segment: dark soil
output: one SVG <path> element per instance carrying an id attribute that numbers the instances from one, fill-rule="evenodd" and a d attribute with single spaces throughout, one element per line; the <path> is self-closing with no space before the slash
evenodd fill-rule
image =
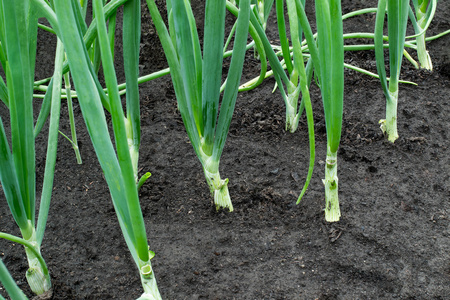
<path id="1" fill-rule="evenodd" d="M 326 153 L 326 135 L 320 93 L 315 85 L 311 90 L 315 121 L 317 158 L 312 182 L 300 205 L 294 205 L 307 173 L 309 155 L 306 122 L 303 117 L 298 132 L 291 134 L 284 131 L 284 104 L 278 91 L 272 93 L 275 80 L 269 79 L 255 90 L 239 94 L 235 114 L 221 162 L 221 174 L 230 180 L 229 186 L 235 212 L 215 211 L 201 167 L 190 144 L 179 114 L 171 81 L 168 76 L 141 85 L 142 115 L 142 143 L 140 161 L 141 173 L 151 171 L 152 176 L 141 191 L 141 202 L 151 249 L 157 254 L 152 263 L 163 299 L 450 299 L 450 227 L 449 223 L 450 165 L 448 148 L 450 83 L 450 35 L 428 43 L 435 70 L 431 72 L 417 71 L 405 60 L 401 78 L 416 82 L 418 86 L 400 85 L 398 120 L 400 138 L 392 145 L 381 134 L 378 123 L 385 115 L 385 100 L 379 80 L 346 70 L 344 124 L 339 156 L 340 201 L 342 217 L 340 222 L 331 224 L 324 221 L 323 161 Z M 42 253 L 49 266 L 54 290 L 52 299 L 136 299 L 142 292 L 139 277 L 121 233 L 106 184 L 81 117 L 79 106 L 74 103 L 83 164 L 77 165 L 71 145 L 60 136 L 53 198 Z M 166 67 L 164 56 L 146 9 L 143 9 L 142 75 Z M 19 285 L 31 297 L 24 275 L 27 268 L 25 254 L 21 246 L 0 240 L 0 255 Z M 37 78 L 52 75 L 54 38 L 40 31 Z M 432 35 L 450 28 L 450 1 L 439 1 L 438 11 L 428 33 Z M 375 71 L 373 51 L 346 53 L 346 62 Z M 375 16 L 369 15 L 345 21 L 345 32 L 372 31 Z M 37 196 L 42 185 L 46 145 L 44 132 L 37 140 Z M 19 234 L 2 194 L 0 209 L 0 231 Z M 245 67 L 245 80 L 257 75 L 258 63 L 249 52 Z M 356 8 L 375 6 L 373 1 L 348 1 L 343 1 L 344 13 Z M 61 131 L 69 133 L 67 114 L 64 106 Z M 7 109 L 1 106 L 1 117 L 7 121 Z M 268 31 L 273 32 L 273 18 Z M 120 46 L 115 55 L 120 60 Z"/>

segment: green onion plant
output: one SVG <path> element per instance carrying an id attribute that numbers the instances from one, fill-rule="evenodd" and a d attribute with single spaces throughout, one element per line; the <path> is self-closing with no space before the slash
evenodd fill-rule
<path id="1" fill-rule="evenodd" d="M 325 219 L 329 222 L 339 221 L 340 215 L 338 196 L 337 155 L 341 134 L 343 106 L 344 66 L 343 27 L 342 21 L 341 2 L 338 0 L 315 0 L 317 35 L 313 34 L 304 9 L 304 3 L 300 0 L 295 0 L 295 5 L 290 10 L 288 1 L 288 11 L 290 15 L 290 23 L 291 29 L 296 22 L 293 20 L 298 19 L 299 25 L 304 33 L 314 68 L 314 71 L 321 91 L 324 110 L 327 135 L 327 150 L 324 185 L 325 185 L 325 198 L 326 202 L 325 211 Z M 300 34 L 293 42 L 294 64 L 296 63 L 296 56 L 295 51 L 301 52 L 301 47 L 299 43 Z M 302 71 L 304 78 L 304 86 L 308 87 L 309 76 L 306 78 L 306 72 Z M 283 52 L 288 53 L 286 46 L 282 46 Z M 297 61 L 301 61 L 301 65 L 303 65 L 303 59 L 297 59 Z M 294 11 L 296 11 L 297 17 L 292 18 L 295 16 Z"/>
<path id="2" fill-rule="evenodd" d="M 325 198 L 326 202 L 325 211 L 325 219 L 329 222 L 334 222 L 339 220 L 340 216 L 340 211 L 338 197 L 337 155 L 341 135 L 343 108 L 344 73 L 343 23 L 342 19 L 341 0 L 316 0 L 315 4 L 317 32 L 317 40 L 314 40 L 309 24 L 306 17 L 304 8 L 300 0 L 296 0 L 298 14 L 300 23 L 305 33 L 305 35 L 314 65 L 314 69 L 317 77 L 322 96 L 327 134 L 327 153 L 325 167 L 325 178 L 323 182 L 325 186 Z"/>
<path id="3" fill-rule="evenodd" d="M 195 152 L 201 163 L 217 209 L 221 207 L 233 210 L 228 188 L 228 179 L 222 179 L 219 172 L 219 162 L 224 147 L 235 105 L 243 65 L 249 26 L 250 6 L 250 0 L 239 0 L 240 7 L 235 34 L 231 63 L 222 97 L 220 92 L 221 88 L 226 6 L 226 0 L 206 0 L 203 48 L 202 53 L 194 18 L 189 1 L 185 0 L 177 1 L 167 1 L 167 7 L 169 14 L 169 29 L 165 26 L 154 0 L 147 0 L 148 7 L 160 39 L 171 71 L 171 75 L 181 115 L 188 135 Z"/>
<path id="4" fill-rule="evenodd" d="M 21 244 L 25 247 L 29 268 L 26 273 L 26 277 L 31 290 L 38 295 L 51 295 L 51 284 L 48 269 L 40 252 L 47 220 L 53 185 L 56 155 L 60 109 L 60 95 L 62 79 L 62 70 L 64 54 L 62 43 L 58 42 L 55 60 L 55 68 L 52 80 L 52 89 L 47 92 L 50 105 L 50 121 L 47 152 L 38 221 L 35 215 L 36 198 L 35 149 L 35 132 L 39 130 L 34 126 L 33 111 L 33 84 L 36 52 L 38 15 L 35 5 L 29 1 L 0 1 L 0 61 L 6 76 L 6 89 L 7 93 L 2 96 L 3 103 L 8 107 L 11 132 L 11 146 L 10 148 L 2 119 L 0 119 L 0 178 L 7 202 L 13 217 L 19 227 L 22 237 L 14 236 L 10 234 L 1 232 L 0 237 Z"/>
<path id="5" fill-rule="evenodd" d="M 409 4 L 409 0 L 379 0 L 376 18 L 374 42 L 375 46 L 376 64 L 381 83 L 386 99 L 386 119 L 380 121 L 382 131 L 386 133 L 389 141 L 393 143 L 398 138 L 397 123 L 397 113 L 399 82 L 400 71 L 402 62 L 406 31 L 408 16 Z M 386 11 L 387 6 L 388 22 L 389 54 L 389 65 L 390 79 L 389 84 L 387 83 L 384 59 L 383 30 Z"/>
<path id="6" fill-rule="evenodd" d="M 426 31 L 432 20 L 434 16 L 436 10 L 437 4 L 437 0 L 412 0 L 413 8 L 409 7 L 408 13 L 414 29 L 415 33 L 418 36 L 415 37 L 416 41 L 417 53 L 420 67 L 428 70 L 432 70 L 433 68 L 432 62 L 429 54 L 426 48 Z"/>
<path id="7" fill-rule="evenodd" d="M 124 43 L 124 51 L 125 71 L 127 79 L 127 116 L 125 117 L 120 98 L 110 43 L 105 20 L 106 10 L 102 0 L 93 1 L 97 34 L 103 71 L 108 92 L 107 97 L 103 92 L 98 83 L 98 79 L 87 49 L 86 43 L 83 39 L 81 7 L 77 0 L 73 0 L 68 3 L 64 1 L 54 1 L 55 12 L 45 4 L 40 8 L 45 13 L 53 28 L 58 27 L 56 31 L 60 36 L 65 46 L 67 57 L 82 113 L 95 150 L 109 187 L 115 210 L 126 242 L 138 269 L 144 291 L 140 299 L 161 299 L 150 260 L 155 255 L 149 249 L 142 212 L 140 208 L 137 186 L 137 162 L 140 139 L 139 106 L 139 96 L 137 88 L 138 63 L 140 34 L 140 2 L 136 0 L 129 0 L 124 5 Z M 104 109 L 110 112 L 113 126 L 115 147 L 111 141 L 105 116 Z"/>
<path id="8" fill-rule="evenodd" d="M 310 103 L 309 86 L 311 82 L 312 72 L 312 60 L 309 60 L 306 69 L 304 65 L 305 58 L 301 44 L 302 40 L 302 29 L 299 23 L 295 1 L 291 0 L 286 0 L 289 20 L 289 24 L 292 47 L 289 47 L 289 41 L 286 35 L 286 28 L 284 14 L 284 0 L 276 0 L 276 9 L 279 35 L 284 62 L 290 78 L 287 88 L 287 94 L 282 90 L 282 94 L 286 107 L 286 130 L 292 133 L 296 131 L 299 122 L 299 118 L 304 108 L 306 102 Z M 301 92 L 306 101 L 302 101 L 298 110 L 298 99 Z M 284 78 L 283 73 L 277 73 Z M 300 1 L 304 6 L 305 0 Z M 277 63 L 272 59 L 271 64 Z M 279 66 L 274 71 L 280 70 Z M 274 58 L 272 52 L 270 57 Z M 292 54 L 290 51 L 292 48 Z M 312 120 L 312 111 L 311 118 Z"/>

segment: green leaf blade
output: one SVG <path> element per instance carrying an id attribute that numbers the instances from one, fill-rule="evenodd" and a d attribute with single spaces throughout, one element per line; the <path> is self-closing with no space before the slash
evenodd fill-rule
<path id="1" fill-rule="evenodd" d="M 200 49 L 193 46 L 196 44 L 195 37 L 192 33 L 191 23 L 189 17 L 190 4 L 185 1 L 175 1 L 172 5 L 173 16 L 175 28 L 177 45 L 176 46 L 178 53 L 180 68 L 182 77 L 185 96 L 177 100 L 180 101 L 185 101 L 190 115 L 190 120 L 194 122 L 200 137 L 203 137 L 203 116 L 201 110 L 201 98 L 199 99 L 200 92 L 198 90 L 198 72 L 197 68 L 202 65 L 198 65 L 198 58 L 200 54 Z"/>
<path id="2" fill-rule="evenodd" d="M 140 145 L 140 138 L 141 134 L 140 125 L 140 106 L 138 80 L 139 74 L 139 57 L 141 33 L 141 17 L 140 1 L 135 0 L 131 0 L 124 5 L 123 22 L 123 50 L 124 64 L 126 83 L 126 97 L 127 117 L 132 125 L 132 137 L 134 146 L 138 149 Z"/>
<path id="3" fill-rule="evenodd" d="M 212 146 L 214 142 L 214 136 L 219 105 L 220 90 L 222 75 L 223 53 L 224 30 L 225 22 L 226 0 L 207 0 L 206 5 L 204 35 L 203 65 L 202 92 L 202 106 L 204 125 L 204 129 L 205 143 L 208 147 L 207 154 L 211 155 Z"/>
<path id="4" fill-rule="evenodd" d="M 23 1 L 3 1 L 3 7 L 5 27 L 9 29 L 5 31 L 5 44 L 7 60 L 6 69 L 10 114 L 12 142 L 12 150 L 15 168 L 25 210 L 28 218 L 34 227 L 35 213 L 35 157 L 33 113 L 32 101 L 33 99 L 33 87 L 34 75 L 33 68 L 34 64 L 30 66 L 30 51 L 35 48 L 35 40 L 29 41 L 29 32 L 33 24 L 27 22 L 28 14 L 28 7 Z"/>

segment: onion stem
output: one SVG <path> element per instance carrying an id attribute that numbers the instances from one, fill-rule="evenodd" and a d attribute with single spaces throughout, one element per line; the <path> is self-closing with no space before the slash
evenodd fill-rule
<path id="1" fill-rule="evenodd" d="M 389 141 L 393 143 L 398 139 L 397 122 L 397 116 L 398 94 L 398 89 L 394 92 L 389 92 L 389 96 L 386 100 L 386 119 L 380 120 L 380 127 L 383 132 L 387 135 Z"/>
<path id="2" fill-rule="evenodd" d="M 323 183 L 325 187 L 325 198 L 326 202 L 325 211 L 325 220 L 328 222 L 335 222 L 339 221 L 341 215 L 340 210 L 338 196 L 338 188 L 337 165 L 337 151 L 333 152 L 328 148 L 327 153 L 325 168 L 325 179 L 323 179 Z"/>
<path id="3" fill-rule="evenodd" d="M 206 180 L 209 186 L 211 193 L 214 198 L 214 203 L 218 211 L 221 208 L 228 208 L 231 213 L 233 211 L 233 207 L 229 193 L 228 186 L 228 178 L 224 179 L 225 180 L 221 179 L 219 171 L 217 169 L 212 171 L 208 170 L 207 167 L 204 167 L 204 171 Z"/>

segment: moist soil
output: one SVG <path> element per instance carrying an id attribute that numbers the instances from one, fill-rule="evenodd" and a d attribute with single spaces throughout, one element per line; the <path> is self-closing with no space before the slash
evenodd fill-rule
<path id="1" fill-rule="evenodd" d="M 307 173 L 309 157 L 308 137 L 304 115 L 295 134 L 284 130 L 285 108 L 279 91 L 272 92 L 275 80 L 269 78 L 258 88 L 238 95 L 235 113 L 221 161 L 221 175 L 228 178 L 234 212 L 216 211 L 199 162 L 190 144 L 180 116 L 170 78 L 166 76 L 140 85 L 142 128 L 142 142 L 140 154 L 140 174 L 150 171 L 152 175 L 139 193 L 150 246 L 157 256 L 151 261 L 163 299 L 450 299 L 449 154 L 448 150 L 450 81 L 450 35 L 427 43 L 434 66 L 434 72 L 416 70 L 404 59 L 401 77 L 419 85 L 400 84 L 398 116 L 399 139 L 392 145 L 381 133 L 378 122 L 385 115 L 385 100 L 379 80 L 353 71 L 345 70 L 345 98 L 342 139 L 338 156 L 339 196 L 342 218 L 337 224 L 324 221 L 324 189 L 322 183 L 326 150 L 326 133 L 320 92 L 315 84 L 310 88 L 315 121 L 316 159 L 314 174 L 307 192 L 300 204 L 295 204 Z M 53 195 L 42 251 L 50 271 L 53 288 L 53 299 L 137 299 L 142 292 L 139 277 L 120 230 L 108 189 L 81 116 L 80 108 L 75 101 L 76 122 L 83 164 L 78 165 L 70 143 L 60 136 Z M 141 74 L 147 74 L 166 67 L 165 58 L 144 4 L 141 58 Z M 32 298 L 24 276 L 27 268 L 25 255 L 21 245 L 0 241 L 1 257 L 21 288 Z M 39 31 L 37 79 L 52 75 L 55 40 L 53 36 Z M 450 28 L 450 2 L 441 1 L 428 33 L 433 35 Z M 376 72 L 373 51 L 345 53 L 346 62 Z M 37 140 L 37 193 L 39 197 L 44 171 L 47 126 Z M 375 17 L 371 14 L 345 21 L 345 32 L 372 31 Z M 0 209 L 0 231 L 19 235 L 2 193 Z M 243 81 L 258 75 L 258 61 L 250 50 L 246 58 Z M 343 1 L 343 13 L 359 8 L 375 6 L 375 1 Z M 69 134 L 67 107 L 64 102 L 60 131 Z M 116 56 L 119 78 L 123 81 L 119 29 Z M 275 20 L 269 20 L 268 32 L 276 43 Z M 195 12 L 201 26 L 202 6 L 195 3 Z M 7 108 L 1 106 L 1 116 L 7 124 Z M 310 3 L 309 16 L 314 15 Z"/>

